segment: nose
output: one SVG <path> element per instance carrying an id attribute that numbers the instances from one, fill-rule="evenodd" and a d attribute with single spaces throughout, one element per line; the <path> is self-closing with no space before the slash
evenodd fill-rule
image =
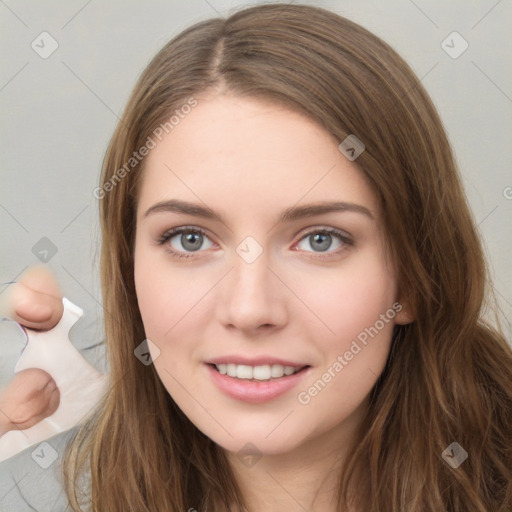
<path id="1" fill-rule="evenodd" d="M 222 283 L 217 307 L 218 319 L 225 327 L 238 330 L 250 335 L 280 329 L 288 322 L 288 299 L 285 288 L 276 275 L 275 269 L 270 270 L 268 259 L 265 252 L 254 261 L 249 263 L 237 254 L 233 255 L 233 267 Z"/>

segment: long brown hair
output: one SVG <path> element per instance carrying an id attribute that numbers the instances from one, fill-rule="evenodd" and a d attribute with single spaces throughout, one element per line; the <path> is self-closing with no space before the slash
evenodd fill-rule
<path id="1" fill-rule="evenodd" d="M 351 499 L 357 510 L 369 512 L 503 512 L 512 510 L 512 352 L 500 330 L 483 320 L 487 273 L 481 247 L 443 127 L 431 100 L 410 68 L 387 44 L 361 27 L 327 10 L 310 6 L 275 4 L 247 8 L 225 19 L 214 19 L 195 24 L 168 43 L 142 73 L 114 134 L 104 160 L 99 196 L 102 233 L 101 274 L 110 370 L 110 390 L 92 418 L 81 428 L 66 455 L 64 470 L 72 510 L 80 511 L 81 476 L 90 474 L 90 506 L 95 512 L 156 511 L 213 510 L 248 510 L 223 451 L 197 429 L 177 407 L 159 379 L 154 367 L 142 365 L 133 352 L 145 337 L 134 288 L 133 253 L 138 183 L 145 161 L 130 160 L 175 110 L 215 88 L 241 96 L 273 101 L 309 116 L 340 141 L 354 133 L 367 147 L 356 162 L 380 200 L 390 253 L 397 270 L 401 295 L 408 298 L 416 319 L 409 325 L 395 327 L 388 363 L 373 390 L 369 408 L 360 430 L 360 436 L 341 472 L 337 509 L 345 512 Z M 440 454 L 455 441 L 470 455 L 457 469 L 451 467 Z"/>

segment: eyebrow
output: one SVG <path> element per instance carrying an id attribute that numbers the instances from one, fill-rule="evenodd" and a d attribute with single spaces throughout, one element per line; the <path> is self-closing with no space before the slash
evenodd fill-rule
<path id="1" fill-rule="evenodd" d="M 338 201 L 339 202 L 322 202 L 299 206 L 290 207 L 284 210 L 279 216 L 276 223 L 281 223 L 333 212 L 352 212 L 362 214 L 375 221 L 374 216 L 368 208 L 358 204 Z M 158 202 L 146 210 L 143 216 L 145 218 L 152 214 L 166 212 L 171 212 L 190 215 L 203 218 L 215 220 L 225 224 L 225 222 L 221 215 L 208 207 L 197 204 L 175 199 L 171 199 L 164 201 Z"/>

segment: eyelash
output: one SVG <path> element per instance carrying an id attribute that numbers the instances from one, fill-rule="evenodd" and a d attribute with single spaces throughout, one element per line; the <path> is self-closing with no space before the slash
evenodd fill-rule
<path id="1" fill-rule="evenodd" d="M 327 259 L 338 254 L 346 248 L 346 246 L 353 246 L 353 241 L 343 232 L 334 228 L 323 228 L 319 229 L 313 229 L 303 234 L 297 243 L 314 234 L 327 234 L 336 236 L 344 246 L 334 251 L 328 252 L 326 256 L 322 252 L 306 251 L 314 254 L 313 258 L 320 259 Z M 176 235 L 186 233 L 198 233 L 208 238 L 209 238 L 206 232 L 201 228 L 189 226 L 183 226 L 166 231 L 157 241 L 158 245 L 162 246 Z M 181 259 L 188 259 L 194 257 L 194 252 L 201 252 L 203 251 L 185 252 L 179 252 L 172 249 L 167 245 L 164 249 L 172 256 Z"/>
<path id="2" fill-rule="evenodd" d="M 201 234 L 204 236 L 208 237 L 205 231 L 200 228 L 186 226 L 182 226 L 184 227 L 175 228 L 165 232 L 158 240 L 158 245 L 162 246 L 172 238 L 179 234 L 192 232 Z M 179 258 L 188 259 L 194 257 L 192 253 L 188 253 L 178 252 L 171 249 L 168 244 L 165 248 L 166 251 L 174 257 Z"/>

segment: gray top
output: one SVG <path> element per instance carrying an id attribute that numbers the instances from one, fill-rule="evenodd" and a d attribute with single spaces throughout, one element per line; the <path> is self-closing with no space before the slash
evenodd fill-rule
<path id="1" fill-rule="evenodd" d="M 71 510 L 63 487 L 61 471 L 62 458 L 67 443 L 76 429 L 76 428 L 57 435 L 37 445 L 30 447 L 16 455 L 0 463 L 0 512 L 67 512 Z"/>

